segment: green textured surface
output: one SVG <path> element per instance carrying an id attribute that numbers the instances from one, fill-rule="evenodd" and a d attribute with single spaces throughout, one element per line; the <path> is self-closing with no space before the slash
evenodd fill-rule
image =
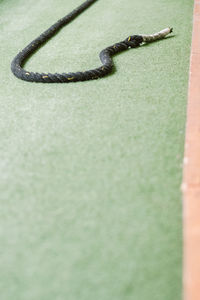
<path id="1" fill-rule="evenodd" d="M 181 300 L 181 282 L 182 238 L 181 217 L 182 211 L 180 185 L 181 181 L 185 118 L 193 1 L 185 0 L 100 0 L 43 47 L 27 64 L 26 68 L 32 71 L 76 71 L 99 66 L 98 53 L 104 48 L 135 33 L 152 33 L 170 25 L 174 27 L 175 37 L 125 52 L 114 57 L 117 70 L 114 74 L 101 80 L 81 83 L 48 85 L 27 83 L 17 79 L 10 73 L 10 62 L 17 52 L 55 21 L 80 4 L 82 0 L 36 0 L 2 0 L 0 4 L 1 56 L 0 60 L 1 160 L 0 244 L 0 299 L 5 300 L 123 300 L 127 299 L 146 300 Z"/>

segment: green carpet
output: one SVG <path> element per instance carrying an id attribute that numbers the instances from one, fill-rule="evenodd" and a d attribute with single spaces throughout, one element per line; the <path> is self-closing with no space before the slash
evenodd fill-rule
<path id="1" fill-rule="evenodd" d="M 69 84 L 57 84 L 47 85 L 23 82 L 15 78 L 10 70 L 10 61 L 23 47 L 47 28 L 82 2 L 81 0 L 36 0 L 0 0 L 0 58 L 1 161 L 0 244 L 0 296 L 2 300 L 149 300 L 180 300 L 182 287 L 182 208 L 180 186 L 181 182 L 187 89 L 192 22 L 193 0 L 100 0 L 61 32 L 28 61 L 26 68 L 31 71 L 56 72 L 79 71 L 99 66 L 98 53 L 104 48 L 133 34 L 152 33 L 169 26 L 174 26 L 174 36 L 147 46 L 129 50 L 114 57 L 116 71 L 110 76 L 97 81 Z"/>

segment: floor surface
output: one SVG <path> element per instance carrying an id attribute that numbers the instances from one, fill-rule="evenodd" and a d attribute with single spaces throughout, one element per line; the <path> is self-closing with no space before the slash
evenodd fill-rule
<path id="1" fill-rule="evenodd" d="M 0 7 L 0 102 L 1 154 L 0 249 L 0 294 L 2 300 L 127 300 L 180 300 L 182 291 L 182 207 L 180 186 L 181 182 L 188 78 L 192 23 L 193 0 L 100 0 L 63 30 L 26 63 L 26 70 L 42 72 L 71 72 L 89 69 L 100 65 L 98 54 L 102 49 L 133 34 L 153 33 L 169 26 L 174 26 L 174 36 L 158 42 L 122 53 L 113 58 L 117 69 L 111 76 L 95 81 L 67 84 L 39 84 L 24 82 L 14 77 L 10 70 L 10 63 L 15 55 L 39 34 L 82 2 L 81 0 L 36 0 L 0 0 Z"/>

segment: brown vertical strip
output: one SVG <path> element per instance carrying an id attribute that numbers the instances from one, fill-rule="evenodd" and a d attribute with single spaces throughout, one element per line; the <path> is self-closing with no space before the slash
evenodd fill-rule
<path id="1" fill-rule="evenodd" d="M 183 190 L 184 210 L 183 218 L 184 228 L 184 300 L 200 300 L 200 0 L 194 0 L 193 30 L 192 41 L 190 64 L 189 87 L 188 94 L 187 119 L 186 128 L 185 153 L 184 160 L 184 169 L 182 189 Z"/>

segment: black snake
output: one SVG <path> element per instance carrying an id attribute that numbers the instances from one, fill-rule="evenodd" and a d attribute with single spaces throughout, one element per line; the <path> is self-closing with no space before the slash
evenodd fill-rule
<path id="1" fill-rule="evenodd" d="M 53 83 L 68 83 L 73 82 L 90 80 L 97 79 L 103 77 L 111 72 L 113 67 L 112 56 L 113 55 L 129 48 L 133 48 L 138 47 L 141 43 L 146 42 L 151 42 L 163 38 L 168 34 L 172 32 L 172 28 L 167 28 L 159 32 L 152 35 L 136 35 L 130 36 L 123 41 L 108 47 L 100 52 L 100 59 L 103 65 L 98 68 L 82 72 L 70 73 L 43 73 L 31 72 L 24 69 L 23 66 L 28 57 L 53 36 L 63 27 L 74 19 L 97 0 L 87 0 L 67 15 L 59 20 L 35 39 L 29 44 L 20 52 L 17 55 L 13 60 L 11 64 L 11 69 L 14 75 L 19 78 L 23 80 L 32 82 Z"/>

